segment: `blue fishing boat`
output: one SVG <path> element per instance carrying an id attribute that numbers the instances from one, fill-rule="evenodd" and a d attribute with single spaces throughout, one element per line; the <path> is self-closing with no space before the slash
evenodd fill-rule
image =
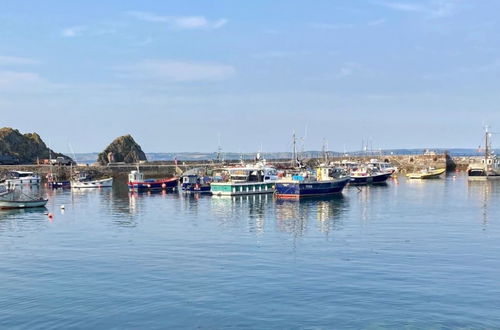
<path id="1" fill-rule="evenodd" d="M 388 178 L 392 176 L 393 172 L 386 172 L 380 171 L 376 169 L 368 167 L 362 167 L 350 172 L 351 179 L 350 183 L 354 185 L 377 184 L 381 184 L 386 182 Z"/>
<path id="2" fill-rule="evenodd" d="M 275 193 L 278 198 L 295 198 L 319 196 L 325 196 L 339 194 L 343 191 L 344 187 L 349 183 L 350 178 L 345 171 L 340 168 L 323 165 L 317 168 L 315 173 L 308 171 L 301 171 L 303 172 L 288 175 L 277 181 L 275 185 Z"/>
<path id="3" fill-rule="evenodd" d="M 159 191 L 163 190 L 168 191 L 173 191 L 177 190 L 178 184 L 179 181 L 177 177 L 161 179 L 144 179 L 144 174 L 138 170 L 130 171 L 128 185 L 130 191 L 136 192 Z"/>
<path id="4" fill-rule="evenodd" d="M 198 193 L 211 194 L 211 183 L 212 179 L 210 177 L 202 175 L 200 169 L 192 169 L 182 174 L 181 179 L 181 188 L 183 192 L 188 193 Z"/>

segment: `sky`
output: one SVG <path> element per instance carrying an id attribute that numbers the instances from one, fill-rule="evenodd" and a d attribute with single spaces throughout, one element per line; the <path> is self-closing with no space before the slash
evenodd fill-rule
<path id="1" fill-rule="evenodd" d="M 330 150 L 359 150 L 364 140 L 374 149 L 477 147 L 481 142 L 484 124 L 500 132 L 500 1 L 494 0 L 313 0 L 283 0 L 129 1 L 125 0 L 45 1 L 0 1 L 0 126 L 14 127 L 23 132 L 37 132 L 58 152 L 100 152 L 116 137 L 130 133 L 146 152 L 216 151 L 219 141 L 223 150 L 232 152 L 287 151 L 291 148 L 291 135 L 296 131 L 306 150 L 320 150 L 325 140 Z"/>

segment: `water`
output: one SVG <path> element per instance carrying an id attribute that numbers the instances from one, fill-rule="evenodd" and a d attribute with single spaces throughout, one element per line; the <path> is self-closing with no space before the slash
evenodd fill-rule
<path id="1" fill-rule="evenodd" d="M 50 197 L 48 210 L 56 215 L 50 221 L 43 210 L 0 211 L 0 324 L 2 328 L 195 328 L 320 329 L 343 328 L 500 328 L 500 183 L 468 183 L 464 175 L 440 180 L 407 182 L 403 177 L 384 186 L 346 189 L 343 197 L 297 201 L 275 201 L 272 196 L 255 196 L 234 198 L 189 197 L 172 194 L 129 196 L 124 185 L 105 190 L 47 192 Z"/>

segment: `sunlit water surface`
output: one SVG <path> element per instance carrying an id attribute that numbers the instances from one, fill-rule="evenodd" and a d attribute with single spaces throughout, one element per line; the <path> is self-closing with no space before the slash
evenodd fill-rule
<path id="1" fill-rule="evenodd" d="M 295 328 L 318 329 L 345 328 L 499 328 L 500 322 L 500 183 L 469 183 L 463 175 L 439 180 L 420 181 L 392 180 L 385 186 L 346 189 L 342 197 L 293 201 L 276 201 L 272 195 L 226 198 L 184 196 L 176 194 L 129 195 L 124 185 L 119 183 L 112 189 L 80 191 L 41 191 L 51 198 L 46 210 L 0 211 L 0 326 L 31 329 L 62 328 Z M 54 213 L 52 221 L 47 218 L 46 211 Z"/>

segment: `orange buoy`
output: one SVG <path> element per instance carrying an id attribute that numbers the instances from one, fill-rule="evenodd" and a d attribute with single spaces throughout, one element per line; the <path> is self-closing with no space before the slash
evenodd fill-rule
<path id="1" fill-rule="evenodd" d="M 52 213 L 48 213 L 48 217 L 49 219 L 53 219 L 53 214 Z"/>

